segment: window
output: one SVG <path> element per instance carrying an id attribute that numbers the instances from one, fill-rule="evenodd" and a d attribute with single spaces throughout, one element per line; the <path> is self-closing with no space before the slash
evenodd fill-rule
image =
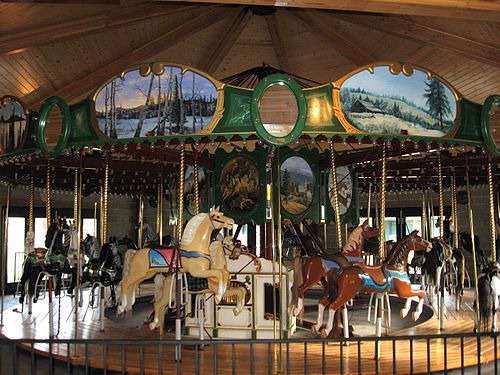
<path id="1" fill-rule="evenodd" d="M 45 238 L 47 231 L 47 219 L 45 218 L 35 218 L 35 239 L 34 244 L 35 248 L 38 247 L 45 248 Z"/>
<path id="2" fill-rule="evenodd" d="M 9 217 L 8 220 L 7 264 L 7 283 L 18 282 L 22 273 L 22 267 L 24 259 L 25 220 L 25 217 Z"/>
<path id="3" fill-rule="evenodd" d="M 418 230 L 421 235 L 422 231 L 422 221 L 420 216 L 409 216 L 405 218 L 405 233 L 406 235 L 410 233 L 415 230 Z"/>
<path id="4" fill-rule="evenodd" d="M 83 220 L 82 231 L 83 235 L 82 238 L 86 238 L 87 234 L 92 235 L 90 236 L 96 237 L 97 224 L 97 220 L 93 219 L 88 219 L 84 218 Z"/>
<path id="5" fill-rule="evenodd" d="M 385 240 L 387 241 L 391 240 L 395 242 L 397 241 L 397 224 L 396 217 L 386 217 L 385 220 Z"/>

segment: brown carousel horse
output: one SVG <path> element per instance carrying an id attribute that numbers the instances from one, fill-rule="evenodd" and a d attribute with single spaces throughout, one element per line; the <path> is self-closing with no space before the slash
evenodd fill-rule
<path id="1" fill-rule="evenodd" d="M 213 231 L 223 228 L 231 229 L 234 223 L 233 219 L 225 216 L 216 208 L 212 208 L 210 214 L 202 213 L 195 216 L 187 223 L 178 249 L 172 247 L 164 249 L 152 248 L 145 248 L 138 250 L 132 257 L 128 271 L 120 284 L 121 288 L 121 296 L 117 311 L 118 315 L 130 310 L 135 300 L 135 290 L 140 283 L 158 273 L 168 273 L 163 283 L 163 290 L 161 298 L 155 302 L 154 320 L 150 325 L 150 330 L 159 327 L 162 332 L 165 307 L 169 304 L 172 297 L 169 291 L 174 287 L 175 279 L 174 271 L 178 269 L 182 272 L 186 272 L 197 278 L 207 278 L 210 291 L 214 293 L 216 302 L 220 301 L 224 296 L 236 295 L 238 302 L 233 312 L 237 315 L 241 312 L 247 290 L 238 290 L 243 288 L 228 288 L 229 282 L 229 273 L 225 266 L 224 241 L 215 241 L 211 243 L 211 236 Z"/>
<path id="2" fill-rule="evenodd" d="M 326 329 L 321 328 L 321 337 L 327 337 L 333 327 L 335 312 L 360 292 L 375 293 L 387 292 L 396 294 L 400 297 L 407 299 L 405 306 L 400 312 L 403 319 L 408 313 L 413 299 L 418 298 L 418 304 L 413 316 L 414 321 L 418 319 L 422 311 L 425 294 L 423 290 L 412 290 L 410 280 L 407 271 L 407 260 L 409 252 L 423 250 L 427 252 L 432 249 L 432 243 L 423 239 L 418 235 L 416 230 L 411 233 L 396 243 L 383 263 L 377 266 L 356 265 L 344 269 L 340 274 L 336 271 L 330 272 L 328 277 L 329 293 L 333 302 L 322 300 L 321 303 L 325 303 L 325 308 L 329 307 L 329 315 Z"/>
<path id="3" fill-rule="evenodd" d="M 365 239 L 377 237 L 380 231 L 376 228 L 371 228 L 366 219 L 363 223 L 352 231 L 341 253 L 326 257 L 316 256 L 304 258 L 300 256 L 295 257 L 293 263 L 294 279 L 292 287 L 292 295 L 291 302 L 289 306 L 289 313 L 297 317 L 303 308 L 304 293 L 319 282 L 320 282 L 327 291 L 327 275 L 330 269 L 342 269 L 353 264 L 363 264 L 363 248 Z"/>

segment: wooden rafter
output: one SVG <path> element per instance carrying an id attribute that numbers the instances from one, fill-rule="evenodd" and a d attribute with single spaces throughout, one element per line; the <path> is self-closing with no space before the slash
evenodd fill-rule
<path id="1" fill-rule="evenodd" d="M 103 13 L 60 23 L 56 23 L 30 28 L 25 28 L 0 35 L 0 55 L 12 53 L 17 51 L 48 44 L 60 42 L 78 37 L 127 25 L 147 20 L 152 18 L 164 16 L 178 12 L 184 12 L 195 8 L 195 5 L 187 6 L 178 6 L 168 7 L 160 5 L 148 4 L 140 4 L 134 6 L 114 8 Z"/>
<path id="2" fill-rule="evenodd" d="M 66 101 L 71 102 L 83 96 L 114 75 L 119 73 L 128 67 L 146 60 L 150 58 L 160 51 L 164 50 L 174 45 L 178 42 L 202 30 L 223 17 L 227 14 L 223 7 L 211 7 L 206 9 L 186 22 L 181 23 L 171 28 L 166 32 L 149 41 L 144 41 L 140 47 L 136 48 L 131 46 L 130 50 L 97 69 L 89 74 L 85 73 L 78 78 L 58 89 L 52 94 L 63 97 Z M 23 99 L 28 106 L 32 106 L 38 102 L 39 98 L 37 94 L 39 90 L 35 90 Z"/>
<path id="3" fill-rule="evenodd" d="M 341 14 L 337 14 L 332 17 L 355 24 L 378 30 L 385 33 L 421 42 L 444 50 L 451 51 L 493 66 L 500 67 L 500 49 L 496 47 L 492 46 L 430 27 L 418 24 L 412 21 L 403 18 L 390 16 L 361 15 Z"/>
<path id="4" fill-rule="evenodd" d="M 287 72 L 290 72 L 289 60 L 287 55 L 286 50 L 282 36 L 283 34 L 279 27 L 278 18 L 276 12 L 270 16 L 265 17 L 273 45 L 277 58 L 279 64 L 279 68 Z"/>
<path id="5" fill-rule="evenodd" d="M 326 22 L 322 19 L 317 17 L 321 12 L 314 12 L 308 11 L 308 12 L 293 10 L 289 10 L 288 14 L 305 26 L 308 30 L 318 34 L 318 35 L 324 42 L 332 47 L 343 56 L 357 65 L 360 66 L 368 64 L 378 60 L 377 57 L 360 48 L 358 42 L 355 37 L 350 35 L 348 36 L 342 32 L 343 26 L 335 20 L 332 22 Z"/>
<path id="6" fill-rule="evenodd" d="M 324 9 L 373 13 L 382 13 L 437 17 L 467 19 L 500 22 L 500 5 L 499 1 L 479 0 L 367 0 L 283 0 L 278 1 L 272 0 L 163 0 L 165 1 L 207 3 L 240 4 L 264 6 L 292 7 L 303 8 Z"/>
<path id="7" fill-rule="evenodd" d="M 217 69 L 223 60 L 241 34 L 244 29 L 248 24 L 252 16 L 252 12 L 246 7 L 240 11 L 232 21 L 230 27 L 224 30 L 224 34 L 220 39 L 217 45 L 211 50 L 210 55 L 205 59 L 206 63 L 202 65 L 202 69 L 209 74 L 213 74 Z"/>

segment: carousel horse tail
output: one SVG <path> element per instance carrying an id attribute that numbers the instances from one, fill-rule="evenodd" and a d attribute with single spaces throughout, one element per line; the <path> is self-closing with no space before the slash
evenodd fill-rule
<path id="1" fill-rule="evenodd" d="M 332 269 L 328 271 L 327 278 L 328 290 L 327 290 L 329 301 L 330 303 L 334 301 L 337 298 L 338 294 L 338 279 L 340 275 L 340 271 L 336 269 Z"/>
<path id="2" fill-rule="evenodd" d="M 491 275 L 488 271 L 480 277 L 479 276 L 478 282 L 478 286 L 479 312 L 479 327 L 480 331 L 488 331 L 490 324 L 490 320 L 493 310 L 493 290 L 491 286 Z"/>
<path id="3" fill-rule="evenodd" d="M 292 294 L 289 309 L 289 313 L 293 315 L 293 310 L 298 306 L 299 294 L 298 288 L 303 284 L 303 274 L 302 267 L 303 260 L 301 256 L 297 255 L 293 260 L 292 266 L 293 274 L 293 283 L 291 289 Z"/>
<path id="4" fill-rule="evenodd" d="M 454 249 L 453 252 L 453 258 L 454 256 L 457 272 L 457 294 L 463 294 L 463 291 L 465 279 L 465 258 L 463 254 L 458 250 Z"/>
<path id="5" fill-rule="evenodd" d="M 133 257 L 137 251 L 138 250 L 132 249 L 130 249 L 126 251 L 123 265 L 122 278 L 122 280 L 126 278 L 127 278 L 128 275 L 130 271 L 130 267 L 131 263 Z"/>

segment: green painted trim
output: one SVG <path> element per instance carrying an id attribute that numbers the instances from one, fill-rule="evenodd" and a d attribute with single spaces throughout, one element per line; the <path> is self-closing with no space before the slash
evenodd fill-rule
<path id="1" fill-rule="evenodd" d="M 500 147 L 496 145 L 496 144 L 490 131 L 490 119 L 489 112 L 493 105 L 500 106 L 500 95 L 494 95 L 487 97 L 481 110 L 481 132 L 486 145 L 489 150 L 495 155 L 500 156 Z"/>
<path id="2" fill-rule="evenodd" d="M 300 137 L 304 128 L 307 116 L 307 105 L 304 94 L 298 83 L 287 76 L 283 74 L 273 74 L 260 81 L 253 92 L 250 108 L 251 119 L 258 136 L 267 143 L 273 145 L 284 146 L 289 144 Z M 261 99 L 267 89 L 274 85 L 284 85 L 293 93 L 296 99 L 298 112 L 297 115 L 297 120 L 293 129 L 290 133 L 283 137 L 276 137 L 268 133 L 263 124 L 260 118 L 259 105 Z"/>
<path id="3" fill-rule="evenodd" d="M 37 131 L 36 133 L 38 146 L 44 156 L 51 158 L 56 158 L 66 148 L 70 135 L 72 124 L 71 112 L 68 105 L 61 97 L 54 96 L 45 100 L 39 113 L 39 119 Z M 53 150 L 49 150 L 45 140 L 45 128 L 49 113 L 54 106 L 58 107 L 63 117 L 62 129 L 62 133 L 57 144 L 56 145 Z"/>

